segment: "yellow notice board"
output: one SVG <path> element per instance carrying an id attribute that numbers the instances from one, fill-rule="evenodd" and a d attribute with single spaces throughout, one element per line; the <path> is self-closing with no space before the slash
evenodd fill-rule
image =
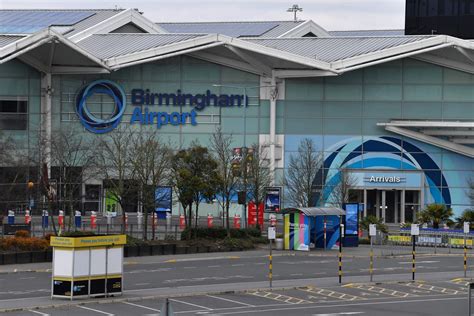
<path id="1" fill-rule="evenodd" d="M 460 238 L 449 238 L 449 243 L 452 245 L 459 245 L 463 246 L 464 244 L 464 239 Z M 466 239 L 466 245 L 468 246 L 472 246 L 473 244 L 473 243 L 472 239 Z"/>
<path id="2" fill-rule="evenodd" d="M 89 247 L 109 246 L 118 245 L 122 245 L 126 244 L 126 235 L 107 235 L 105 236 L 100 236 L 78 237 L 58 237 L 52 236 L 51 238 L 50 245 L 54 247 L 74 248 Z"/>
<path id="3" fill-rule="evenodd" d="M 402 242 L 409 242 L 411 241 L 411 237 L 410 236 L 396 235 L 389 235 L 388 238 L 389 241 Z"/>

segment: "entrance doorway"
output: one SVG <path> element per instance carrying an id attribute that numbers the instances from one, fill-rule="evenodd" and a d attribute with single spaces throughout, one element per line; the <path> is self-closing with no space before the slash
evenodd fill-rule
<path id="1" fill-rule="evenodd" d="M 389 189 L 372 189 L 356 190 L 351 190 L 349 195 L 352 203 L 358 203 L 364 206 L 362 216 L 364 217 L 372 215 L 378 218 L 382 218 L 385 223 L 403 223 L 416 221 L 416 215 L 419 210 L 420 200 L 420 190 Z"/>

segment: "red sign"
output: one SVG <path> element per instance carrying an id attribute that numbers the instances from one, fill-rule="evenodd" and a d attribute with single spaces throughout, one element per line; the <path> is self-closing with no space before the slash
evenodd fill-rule
<path id="1" fill-rule="evenodd" d="M 255 226 L 257 222 L 257 212 L 255 203 L 252 201 L 248 203 L 248 217 L 247 215 L 248 222 L 248 226 Z M 258 223 L 261 227 L 263 227 L 264 217 L 264 204 L 260 202 L 258 209 L 259 211 L 258 218 L 259 216 Z"/>

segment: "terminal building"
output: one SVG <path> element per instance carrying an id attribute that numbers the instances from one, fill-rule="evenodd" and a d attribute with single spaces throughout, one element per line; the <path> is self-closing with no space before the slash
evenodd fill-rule
<path id="1" fill-rule="evenodd" d="M 310 137 L 324 156 L 324 162 L 313 186 L 325 189 L 319 204 L 323 205 L 338 181 L 341 170 L 352 174 L 351 201 L 363 205 L 364 214 L 383 218 L 388 223 L 412 222 L 417 211 L 430 203 L 443 203 L 452 207 L 456 215 L 473 206 L 468 194 L 474 171 L 474 42 L 442 33 L 406 35 L 402 30 L 350 31 L 328 31 L 313 21 L 206 22 L 160 23 L 134 9 L 120 10 L 0 10 L 0 137 L 13 141 L 19 155 L 30 157 L 42 155 L 50 162 L 50 139 L 61 130 L 73 130 L 87 138 L 104 137 L 129 124 L 142 132 L 156 131 L 177 148 L 188 146 L 193 140 L 205 145 L 219 126 L 225 134 L 233 135 L 235 148 L 257 143 L 268 148 L 268 158 L 275 186 L 281 186 L 290 155 L 296 151 L 301 140 Z M 103 209 L 104 181 L 98 177 L 85 180 L 80 191 L 81 209 L 88 211 Z M 13 161 L 4 159 L 0 169 L 0 190 L 4 190 L 11 181 Z M 208 212 L 217 212 L 217 206 L 209 205 Z M 35 147 L 39 139 L 44 140 L 40 148 Z M 12 207 L 7 200 L 1 208 Z M 177 204 L 172 213 L 180 212 Z M 50 165 L 52 179 L 54 166 Z"/>

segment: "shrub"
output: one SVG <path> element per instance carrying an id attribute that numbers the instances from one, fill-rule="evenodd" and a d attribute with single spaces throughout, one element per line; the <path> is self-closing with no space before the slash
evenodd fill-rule
<path id="1" fill-rule="evenodd" d="M 261 231 L 258 229 L 254 227 L 250 227 L 252 228 L 248 228 L 244 229 L 246 232 L 248 236 L 255 237 L 261 237 Z"/>
<path id="2" fill-rule="evenodd" d="M 230 237 L 233 238 L 241 239 L 243 238 L 247 238 L 249 237 L 246 230 L 242 229 L 230 229 Z"/>
<path id="3" fill-rule="evenodd" d="M 30 237 L 30 233 L 26 230 L 19 230 L 15 232 L 15 237 L 20 238 L 26 238 Z"/>
<path id="4" fill-rule="evenodd" d="M 225 247 L 232 248 L 252 249 L 254 248 L 254 245 L 252 241 L 251 240 L 243 239 L 230 238 L 226 238 L 223 240 L 223 244 Z"/>
<path id="5" fill-rule="evenodd" d="M 196 237 L 200 239 L 222 239 L 226 237 L 227 236 L 227 232 L 225 228 L 219 227 L 214 227 L 212 228 L 186 228 L 181 234 L 181 239 L 184 240 L 189 240 L 189 238 L 194 239 L 192 238 Z"/>
<path id="6" fill-rule="evenodd" d="M 13 237 L 9 238 L 5 238 L 1 240 L 0 244 L 0 248 L 5 251 L 42 251 L 47 250 L 49 246 L 49 242 L 43 238 L 29 237 Z"/>
<path id="7" fill-rule="evenodd" d="M 65 232 L 61 234 L 61 237 L 84 237 L 93 236 L 97 235 L 94 232 L 90 231 L 71 231 L 69 232 Z"/>

